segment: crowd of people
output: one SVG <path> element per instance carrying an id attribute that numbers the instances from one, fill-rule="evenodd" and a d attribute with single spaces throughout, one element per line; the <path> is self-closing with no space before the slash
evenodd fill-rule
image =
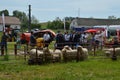
<path id="1" fill-rule="evenodd" d="M 71 47 L 71 48 L 75 48 L 79 45 L 83 45 L 81 46 L 85 45 L 83 46 L 87 45 L 87 48 L 89 45 L 90 49 L 94 43 L 97 47 L 98 46 L 103 45 L 104 39 L 104 35 L 102 31 L 100 31 L 96 33 L 81 32 L 77 32 L 73 31 L 69 33 L 70 32 L 66 32 L 62 34 L 59 30 L 58 32 L 55 39 L 56 42 L 55 47 L 58 49 L 62 49 L 63 47 L 63 46 L 67 45 Z"/>
<path id="2" fill-rule="evenodd" d="M 67 32 L 67 31 L 63 33 L 60 31 L 59 30 L 56 34 L 55 39 L 54 37 L 55 43 L 54 45 L 55 49 L 60 49 L 60 50 L 66 45 L 72 47 L 70 48 L 75 48 L 79 45 L 85 46 L 85 44 L 87 48 L 88 46 L 90 50 L 93 46 L 94 44 L 98 49 L 98 47 L 103 45 L 104 41 L 104 36 L 105 36 L 103 32 L 104 31 L 99 31 L 95 33 L 96 32 L 91 33 L 87 32 L 78 32 L 80 31 L 76 32 L 75 31 Z M 43 44 L 42 45 L 42 47 L 47 47 L 48 47 L 51 41 L 51 37 L 49 33 L 47 32 L 42 36 L 36 37 L 38 38 L 34 37 L 33 32 L 31 32 L 30 41 L 30 45 L 33 46 L 37 44 L 38 44 L 45 43 L 44 44 L 44 46 L 43 45 Z M 43 42 L 39 43 L 40 41 L 41 39 L 42 41 Z"/>

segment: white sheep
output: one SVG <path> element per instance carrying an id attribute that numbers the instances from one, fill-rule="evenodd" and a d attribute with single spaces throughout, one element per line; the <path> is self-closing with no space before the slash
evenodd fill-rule
<path id="1" fill-rule="evenodd" d="M 40 64 L 44 62 L 44 55 L 42 50 L 32 49 L 31 49 L 29 53 L 29 57 L 30 57 L 28 61 L 28 64 L 36 64 L 34 63 Z"/>
<path id="2" fill-rule="evenodd" d="M 46 62 L 50 61 L 55 62 L 60 62 L 62 58 L 62 54 L 61 50 L 58 49 L 54 50 L 48 49 L 46 46 L 44 49 L 43 47 L 43 52 L 45 56 L 45 60 Z"/>
<path id="3" fill-rule="evenodd" d="M 29 53 L 30 58 L 36 58 L 36 56 L 39 57 L 42 55 L 43 55 L 43 51 L 34 49 L 31 49 Z"/>
<path id="4" fill-rule="evenodd" d="M 84 60 L 88 58 L 88 49 L 86 48 L 81 47 L 83 46 L 78 46 L 77 49 L 78 54 L 77 55 L 79 59 L 80 60 Z"/>
<path id="5" fill-rule="evenodd" d="M 77 55 L 77 49 L 72 50 L 74 49 L 72 49 L 68 46 L 64 46 L 63 50 L 62 48 L 63 59 L 65 62 L 75 60 Z"/>
<path id="6" fill-rule="evenodd" d="M 68 46 L 64 46 L 63 50 L 62 48 L 63 58 L 65 62 L 69 60 L 69 61 L 74 60 L 78 60 L 76 61 L 80 60 L 84 60 L 88 58 L 88 50 L 87 49 L 82 47 L 83 46 L 78 46 L 77 49 L 72 49 Z"/>
<path id="7" fill-rule="evenodd" d="M 114 52 L 113 48 L 108 48 L 110 49 L 104 49 L 105 55 L 109 57 L 113 57 L 112 56 Z M 115 47 L 115 52 L 117 56 L 120 56 L 120 47 L 116 48 Z"/>

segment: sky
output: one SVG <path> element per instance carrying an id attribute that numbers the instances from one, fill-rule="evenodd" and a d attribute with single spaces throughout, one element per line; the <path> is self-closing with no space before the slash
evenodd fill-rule
<path id="1" fill-rule="evenodd" d="M 35 16 L 39 21 L 40 22 L 45 22 L 55 20 L 56 17 L 60 17 L 58 18 L 63 19 L 65 17 L 74 17 L 91 18 L 89 17 L 98 18 L 108 18 L 108 16 L 112 16 L 112 15 L 118 18 L 120 18 L 120 0 L 1 0 L 0 3 L 0 11 L 3 10 L 7 9 L 8 10 L 10 15 L 12 15 L 12 13 L 14 10 L 18 10 L 26 13 L 27 14 L 29 13 L 28 9 L 28 5 L 31 5 L 31 14 Z"/>

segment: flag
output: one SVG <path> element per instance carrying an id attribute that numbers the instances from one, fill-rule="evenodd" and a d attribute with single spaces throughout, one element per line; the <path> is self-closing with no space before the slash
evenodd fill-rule
<path id="1" fill-rule="evenodd" d="M 3 26 L 3 30 L 5 33 L 5 20 L 4 13 L 2 13 L 2 18 Z"/>

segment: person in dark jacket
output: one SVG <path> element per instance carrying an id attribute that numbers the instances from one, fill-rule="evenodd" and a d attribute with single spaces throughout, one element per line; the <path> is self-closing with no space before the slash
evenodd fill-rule
<path id="1" fill-rule="evenodd" d="M 7 41 L 8 37 L 5 33 L 4 31 L 3 34 L 1 38 L 1 49 L 5 49 L 7 52 Z M 1 55 L 4 55 L 4 52 L 1 52 Z"/>
<path id="2" fill-rule="evenodd" d="M 30 46 L 33 46 L 33 48 L 36 44 L 36 40 L 33 34 L 33 32 L 31 32 L 30 41 Z"/>
<path id="3" fill-rule="evenodd" d="M 64 45 L 64 36 L 59 30 L 58 32 L 55 39 L 56 40 L 55 47 L 57 49 L 63 50 L 62 49 Z"/>

